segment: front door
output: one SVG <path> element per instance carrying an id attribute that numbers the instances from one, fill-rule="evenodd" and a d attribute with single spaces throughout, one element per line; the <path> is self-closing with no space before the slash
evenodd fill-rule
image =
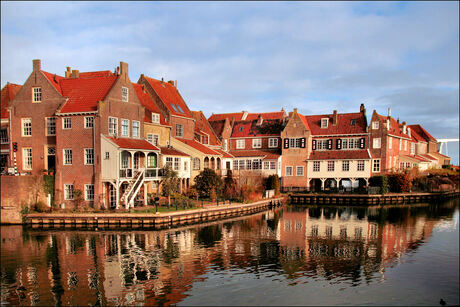
<path id="1" fill-rule="evenodd" d="M 134 167 L 135 169 L 139 169 L 139 156 L 140 155 L 136 154 L 134 156 Z"/>

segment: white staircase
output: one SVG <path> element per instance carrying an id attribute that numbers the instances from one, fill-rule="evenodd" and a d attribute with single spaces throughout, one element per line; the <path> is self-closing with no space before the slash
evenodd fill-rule
<path id="1" fill-rule="evenodd" d="M 139 169 L 134 175 L 132 180 L 130 181 L 128 186 L 124 193 L 120 199 L 120 202 L 125 204 L 126 208 L 133 207 L 134 207 L 134 200 L 138 193 L 141 187 L 144 182 L 145 176 L 145 169 Z"/>

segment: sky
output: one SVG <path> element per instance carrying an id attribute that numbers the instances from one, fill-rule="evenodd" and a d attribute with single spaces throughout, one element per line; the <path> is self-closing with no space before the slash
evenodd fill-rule
<path id="1" fill-rule="evenodd" d="M 283 109 L 289 112 L 296 108 L 303 114 L 330 114 L 334 110 L 341 112 L 358 112 L 360 104 L 364 102 L 369 120 L 374 110 L 385 116 L 390 106 L 392 116 L 410 124 L 420 124 L 438 139 L 459 138 L 459 2 L 207 2 L 15 2 L 1 1 L 1 87 L 8 82 L 22 84 L 32 71 L 32 59 L 42 59 L 42 70 L 63 75 L 67 66 L 83 71 L 112 70 L 122 61 L 128 63 L 131 82 L 137 82 L 141 73 L 156 79 L 177 80 L 179 91 L 191 110 L 203 110 L 205 114 L 245 111 L 251 112 L 273 111 Z M 453 164 L 459 164 L 458 142 L 447 144 Z"/>

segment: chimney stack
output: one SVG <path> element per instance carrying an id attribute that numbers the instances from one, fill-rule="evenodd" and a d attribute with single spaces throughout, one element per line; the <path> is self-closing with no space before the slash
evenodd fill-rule
<path id="1" fill-rule="evenodd" d="M 173 80 L 169 80 L 168 83 L 174 86 L 175 86 L 175 82 Z"/>
<path id="2" fill-rule="evenodd" d="M 79 78 L 79 70 L 72 70 L 72 78 Z"/>
<path id="3" fill-rule="evenodd" d="M 256 125 L 259 126 L 261 126 L 263 122 L 263 119 L 261 115 L 259 114 L 258 116 Z"/>
<path id="4" fill-rule="evenodd" d="M 247 111 L 243 111 L 243 114 L 241 120 L 246 120 L 247 116 L 248 116 L 248 112 Z"/>
<path id="5" fill-rule="evenodd" d="M 361 103 L 360 108 L 360 113 L 364 116 L 366 116 L 366 110 L 363 103 L 362 105 Z"/>
<path id="6" fill-rule="evenodd" d="M 403 128 L 403 133 L 406 134 L 407 129 L 406 122 L 404 121 L 402 122 Z"/>
<path id="7" fill-rule="evenodd" d="M 39 59 L 34 59 L 33 62 L 33 70 L 36 71 L 41 70 L 41 60 Z"/>
<path id="8" fill-rule="evenodd" d="M 390 117 L 387 117 L 386 122 L 386 126 L 387 130 L 390 130 Z"/>
<path id="9" fill-rule="evenodd" d="M 70 78 L 71 76 L 71 67 L 66 67 L 65 76 L 65 78 Z"/>
<path id="10" fill-rule="evenodd" d="M 126 81 L 129 80 L 128 71 L 128 63 L 127 63 L 120 61 L 120 74 Z"/>
<path id="11" fill-rule="evenodd" d="M 388 110 L 388 117 L 391 117 L 391 107 L 389 107 Z"/>
<path id="12" fill-rule="evenodd" d="M 338 116 L 337 114 L 337 110 L 334 110 L 333 113 L 332 125 L 334 126 L 337 125 Z"/>

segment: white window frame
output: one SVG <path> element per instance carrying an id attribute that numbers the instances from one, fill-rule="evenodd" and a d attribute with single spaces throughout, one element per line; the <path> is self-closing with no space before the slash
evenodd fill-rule
<path id="1" fill-rule="evenodd" d="M 350 169 L 350 161 L 346 160 L 348 161 L 342 161 L 342 171 L 344 172 L 348 172 Z"/>
<path id="2" fill-rule="evenodd" d="M 381 148 L 381 138 L 374 138 L 373 141 L 373 149 L 377 149 Z"/>
<path id="3" fill-rule="evenodd" d="M 341 149 L 344 150 L 348 150 L 359 149 L 360 147 L 360 138 L 345 138 L 343 139 L 342 140 L 342 144 Z"/>
<path id="4" fill-rule="evenodd" d="M 269 170 L 270 168 L 270 161 L 264 161 L 263 164 L 263 169 L 265 170 Z"/>
<path id="5" fill-rule="evenodd" d="M 38 103 L 42 102 L 42 91 L 41 87 L 32 87 L 32 102 L 34 103 Z"/>
<path id="6" fill-rule="evenodd" d="M 236 142 L 236 149 L 244 149 L 245 147 L 245 140 L 243 139 L 237 139 Z"/>
<path id="7" fill-rule="evenodd" d="M 200 159 L 196 157 L 197 158 L 193 158 L 193 170 L 200 170 L 200 163 L 201 165 Z"/>
<path id="8" fill-rule="evenodd" d="M 415 143 L 411 142 L 410 147 L 410 153 L 411 155 L 415 155 Z"/>
<path id="9" fill-rule="evenodd" d="M 302 166 L 296 166 L 296 176 L 304 176 L 304 167 Z"/>
<path id="10" fill-rule="evenodd" d="M 33 158 L 32 152 L 32 148 L 23 148 L 23 169 L 26 170 L 32 170 L 32 166 L 33 161 L 32 156 Z"/>
<path id="11" fill-rule="evenodd" d="M 73 200 L 74 198 L 74 188 L 73 184 L 64 184 L 64 199 L 67 200 Z"/>
<path id="12" fill-rule="evenodd" d="M 73 159 L 73 152 L 71 148 L 66 148 L 64 149 L 63 150 L 63 165 L 72 165 Z"/>
<path id="13" fill-rule="evenodd" d="M 372 124 L 372 129 L 376 130 L 379 129 L 379 122 L 377 121 L 373 121 Z"/>
<path id="14" fill-rule="evenodd" d="M 46 136 L 55 136 L 56 134 L 56 118 L 54 117 L 47 117 L 45 118 L 46 124 Z M 50 133 L 50 129 L 54 129 L 54 133 Z M 54 128 L 53 126 L 54 124 Z"/>
<path id="15" fill-rule="evenodd" d="M 160 123 L 160 114 L 156 113 L 152 113 L 152 123 Z"/>
<path id="16" fill-rule="evenodd" d="M 286 177 L 291 176 L 293 176 L 293 167 L 291 166 L 286 166 L 285 169 L 285 175 Z M 288 171 L 289 169 L 289 173 Z"/>
<path id="17" fill-rule="evenodd" d="M 202 135 L 201 138 L 202 144 L 209 144 L 209 136 L 207 135 Z"/>
<path id="18" fill-rule="evenodd" d="M 72 128 L 72 121 L 71 117 L 63 117 L 62 120 L 62 129 L 67 130 L 73 129 Z"/>
<path id="19" fill-rule="evenodd" d="M 316 150 L 328 150 L 328 140 L 326 139 L 318 139 L 316 142 Z"/>
<path id="20" fill-rule="evenodd" d="M 22 137 L 31 137 L 32 135 L 32 119 L 30 118 L 23 118 L 21 119 L 22 133 Z"/>
<path id="21" fill-rule="evenodd" d="M 252 148 L 262 148 L 262 139 L 258 138 L 254 139 L 252 139 Z"/>
<path id="22" fill-rule="evenodd" d="M 180 158 L 176 157 L 174 157 L 174 161 L 173 168 L 175 171 L 179 171 L 180 169 Z"/>
<path id="23" fill-rule="evenodd" d="M 327 171 L 330 172 L 334 172 L 335 170 L 335 161 L 327 161 Z"/>
<path id="24" fill-rule="evenodd" d="M 358 160 L 357 163 L 357 171 L 364 171 L 365 169 L 365 161 L 363 160 Z"/>
<path id="25" fill-rule="evenodd" d="M 121 136 L 125 136 L 129 137 L 129 131 L 130 123 L 129 119 L 123 119 L 122 117 L 121 122 Z"/>
<path id="26" fill-rule="evenodd" d="M 116 136 L 118 133 L 118 118 L 109 116 L 108 119 L 108 134 L 114 136 Z"/>
<path id="27" fill-rule="evenodd" d="M 223 145 L 224 149 L 223 147 L 224 151 L 227 151 L 228 149 L 228 140 L 226 139 L 225 138 L 223 144 L 224 142 L 224 147 Z"/>
<path id="28" fill-rule="evenodd" d="M 328 128 L 328 123 L 329 119 L 327 118 L 321 118 L 321 128 Z"/>
<path id="29" fill-rule="evenodd" d="M 277 148 L 278 146 L 278 138 L 269 138 L 269 142 L 268 147 L 271 148 Z"/>
<path id="30" fill-rule="evenodd" d="M 94 117 L 92 116 L 86 116 L 84 120 L 85 121 L 84 123 L 84 127 L 85 129 L 89 129 L 94 128 Z"/>
<path id="31" fill-rule="evenodd" d="M 388 138 L 388 148 L 391 149 L 392 149 L 392 145 L 393 141 L 391 140 L 393 139 L 390 135 Z"/>
<path id="32" fill-rule="evenodd" d="M 3 144 L 8 144 L 9 142 L 8 133 L 8 129 L 6 128 L 2 128 L 0 133 L 0 143 Z"/>
<path id="33" fill-rule="evenodd" d="M 407 151 L 407 140 L 404 140 L 404 151 Z"/>
<path id="34" fill-rule="evenodd" d="M 108 152 L 105 152 L 105 158 L 106 160 L 110 159 L 110 152 L 106 151 Z"/>
<path id="35" fill-rule="evenodd" d="M 178 137 L 182 137 L 184 136 L 183 125 L 181 124 L 176 124 L 176 136 Z"/>
<path id="36" fill-rule="evenodd" d="M 402 149 L 402 139 L 399 139 L 399 151 L 403 150 Z"/>
<path id="37" fill-rule="evenodd" d="M 168 165 L 171 169 L 173 168 L 173 164 L 174 160 L 173 157 L 166 157 L 166 160 L 165 165 Z"/>
<path id="38" fill-rule="evenodd" d="M 147 141 L 151 143 L 152 145 L 153 143 L 153 134 L 151 133 L 147 133 Z"/>
<path id="39" fill-rule="evenodd" d="M 122 87 L 121 90 L 121 94 L 122 98 L 121 96 L 123 102 L 128 102 L 129 100 L 129 89 L 126 87 Z"/>
<path id="40" fill-rule="evenodd" d="M 313 161 L 313 166 L 312 168 L 313 172 L 320 172 L 321 166 L 321 161 Z"/>
<path id="41" fill-rule="evenodd" d="M 133 138 L 139 138 L 140 136 L 140 121 L 138 121 L 132 120 L 132 129 L 131 133 Z"/>
<path id="42" fill-rule="evenodd" d="M 373 159 L 373 172 L 380 172 L 380 167 L 381 169 L 380 164 L 381 166 L 380 160 L 381 159 Z"/>
<path id="43" fill-rule="evenodd" d="M 86 184 L 84 185 L 85 189 L 85 200 L 88 201 L 94 201 L 94 184 Z M 91 192 L 93 193 L 90 193 Z"/>
<path id="44" fill-rule="evenodd" d="M 87 165 L 94 165 L 94 149 L 92 148 L 85 148 L 84 151 L 84 164 Z"/>
<path id="45" fill-rule="evenodd" d="M 188 171 L 188 161 L 184 161 L 184 165 L 183 163 L 184 167 L 183 170 L 186 171 Z"/>

